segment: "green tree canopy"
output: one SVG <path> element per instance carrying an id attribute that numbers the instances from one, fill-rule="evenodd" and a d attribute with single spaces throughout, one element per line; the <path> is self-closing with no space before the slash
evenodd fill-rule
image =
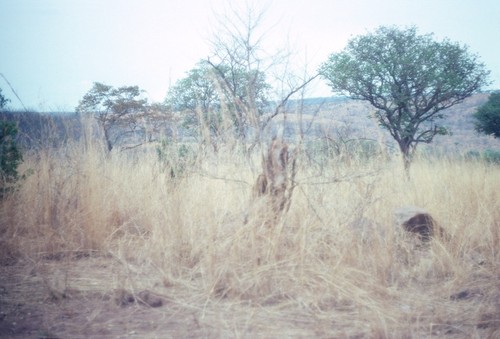
<path id="1" fill-rule="evenodd" d="M 173 110 L 184 113 L 184 122 L 190 126 L 208 125 L 212 133 L 216 135 L 220 133 L 223 128 L 224 118 L 228 118 L 231 122 L 230 126 L 235 128 L 239 136 L 244 135 L 245 128 L 251 125 L 251 119 L 254 114 L 258 116 L 263 114 L 268 104 L 267 93 L 270 87 L 265 80 L 265 76 L 262 72 L 254 71 L 248 72 L 244 68 L 236 69 L 223 64 L 215 65 L 202 60 L 193 69 L 188 72 L 186 77 L 180 80 L 169 90 L 165 103 Z"/>
<path id="2" fill-rule="evenodd" d="M 173 87 L 169 91 L 165 100 L 165 104 L 173 111 L 179 112 L 183 113 L 183 118 L 185 125 L 190 126 L 196 125 L 200 123 L 199 118 L 209 121 L 211 113 L 220 111 L 220 101 L 214 81 L 214 77 L 211 68 L 203 62 L 199 62 L 196 67 L 187 72 L 186 77 L 177 81 Z M 202 113 L 201 117 L 199 116 L 198 112 Z"/>
<path id="3" fill-rule="evenodd" d="M 475 122 L 475 129 L 479 132 L 492 135 L 496 138 L 500 138 L 500 92 L 497 92 L 490 95 L 487 102 L 480 107 L 474 114 Z"/>
<path id="4" fill-rule="evenodd" d="M 320 68 L 320 72 L 334 92 L 347 93 L 353 98 L 368 101 L 376 110 L 376 117 L 380 125 L 388 131 L 398 144 L 403 156 L 405 168 L 409 169 L 413 154 L 418 143 L 431 143 L 435 135 L 448 133 L 446 129 L 437 123 L 442 116 L 441 111 L 461 102 L 487 84 L 489 73 L 475 55 L 471 54 L 465 46 L 447 40 L 436 42 L 431 35 L 418 35 L 416 27 L 401 29 L 393 27 L 380 27 L 372 33 L 356 37 L 350 40 L 343 51 L 332 54 Z"/>

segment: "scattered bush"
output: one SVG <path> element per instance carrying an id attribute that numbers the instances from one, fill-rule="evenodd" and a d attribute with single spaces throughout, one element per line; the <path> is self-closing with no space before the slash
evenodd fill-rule
<path id="1" fill-rule="evenodd" d="M 19 165 L 22 161 L 22 155 L 17 146 L 16 139 L 18 131 L 15 122 L 7 121 L 0 121 L 0 196 L 4 196 L 7 192 L 11 190 L 13 186 L 19 178 L 17 170 Z"/>
<path id="2" fill-rule="evenodd" d="M 466 153 L 465 158 L 466 160 L 475 161 L 484 161 L 487 163 L 500 164 L 500 151 L 498 150 L 493 150 L 489 149 L 482 152 L 480 152 L 476 150 L 470 151 Z"/>
<path id="3" fill-rule="evenodd" d="M 492 150 L 490 149 L 483 152 L 483 158 L 486 162 L 491 163 L 500 164 L 500 150 Z"/>
<path id="4" fill-rule="evenodd" d="M 478 132 L 486 134 L 491 134 L 496 138 L 500 138 L 500 92 L 490 94 L 488 101 L 484 104 L 474 113 L 475 123 L 475 128 Z"/>
<path id="5" fill-rule="evenodd" d="M 161 169 L 166 172 L 169 172 L 171 178 L 178 178 L 184 175 L 186 170 L 188 166 L 194 163 L 194 151 L 190 147 L 185 144 L 173 143 L 166 140 L 162 140 L 159 146 L 157 146 L 156 151 L 160 165 Z"/>
<path id="6" fill-rule="evenodd" d="M 306 143 L 306 153 L 313 162 L 323 166 L 327 165 L 328 162 L 333 159 L 338 159 L 342 161 L 364 161 L 376 159 L 382 155 L 384 151 L 379 143 L 375 140 L 357 139 L 353 139 L 345 141 L 341 140 L 334 140 L 330 138 L 324 138 L 314 141 L 310 141 Z"/>

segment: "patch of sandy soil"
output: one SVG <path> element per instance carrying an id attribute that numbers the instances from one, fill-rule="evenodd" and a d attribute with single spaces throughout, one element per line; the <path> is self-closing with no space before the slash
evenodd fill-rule
<path id="1" fill-rule="evenodd" d="M 45 260 L 34 262 L 18 262 L 13 265 L 0 267 L 0 337 L 46 338 L 57 337 L 93 337 L 160 336 L 191 337 L 217 335 L 216 329 L 212 329 L 207 325 L 201 326 L 199 320 L 200 310 L 177 302 L 169 295 L 178 293 L 163 286 L 158 273 L 146 278 L 136 276 L 145 272 L 138 272 L 131 266 L 126 267 L 110 258 L 89 258 Z M 152 283 L 155 277 L 159 279 L 156 283 Z M 123 284 L 130 287 L 117 287 Z"/>
<path id="2" fill-rule="evenodd" d="M 93 337 L 105 338 L 140 337 L 212 338 L 225 337 L 341 337 L 358 338 L 383 336 L 383 332 L 379 332 L 364 321 L 355 307 L 349 304 L 321 309 L 313 309 L 294 300 L 272 299 L 263 304 L 254 304 L 250 301 L 238 301 L 225 299 L 207 298 L 207 293 L 189 285 L 166 281 L 160 271 L 151 265 L 125 263 L 110 257 L 84 256 L 47 258 L 36 261 L 21 260 L 0 266 L 0 338 L 70 338 Z M 457 330 L 457 326 L 443 323 L 426 333 L 431 337 L 465 338 L 467 333 Z M 500 321 L 493 313 L 490 319 L 483 319 L 484 326 L 478 330 L 486 336 L 499 334 Z M 459 302 L 474 302 L 475 294 L 467 290 L 453 297 Z M 395 338 L 408 336 L 408 331 L 402 325 L 401 331 L 392 333 Z"/>
<path id="3" fill-rule="evenodd" d="M 238 303 L 202 299 L 202 293 L 194 296 L 192 286 L 179 286 L 163 281 L 161 273 L 150 267 L 148 273 L 139 265 L 125 264 L 111 258 L 86 257 L 68 259 L 54 258 L 41 260 L 37 262 L 20 261 L 0 267 L 0 338 L 7 338 L 132 337 L 232 337 L 241 335 L 250 336 L 257 335 L 278 336 L 284 333 L 285 323 L 294 322 L 298 325 L 310 322 L 292 315 L 281 321 L 272 316 L 272 306 L 267 311 L 248 302 Z M 311 333 L 307 330 L 302 333 L 296 331 L 297 336 L 305 336 Z"/>

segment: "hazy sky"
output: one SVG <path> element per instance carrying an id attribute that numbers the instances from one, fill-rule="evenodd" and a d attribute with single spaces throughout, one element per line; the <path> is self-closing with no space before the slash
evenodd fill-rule
<path id="1" fill-rule="evenodd" d="M 170 85 L 180 78 L 200 60 L 209 54 L 208 40 L 213 34 L 216 21 L 214 13 L 221 13 L 228 2 L 237 7 L 242 0 L 0 0 L 0 71 L 10 83 L 27 108 L 42 111 L 72 111 L 82 97 L 96 81 L 115 86 L 136 85 L 145 90 L 152 101 L 163 101 Z M 283 46 L 287 43 L 296 54 L 296 60 L 306 64 L 312 73 L 331 54 L 344 48 L 349 38 L 372 30 L 380 25 L 417 26 L 420 33 L 434 33 L 436 39 L 448 38 L 469 46 L 470 51 L 478 55 L 492 73 L 492 88 L 500 88 L 500 1 L 496 0 L 273 0 L 252 2 L 258 7 L 266 8 L 265 25 L 271 27 L 267 34 L 266 46 Z M 22 108 L 4 79 L 0 76 L 0 87 L 7 98 L 11 99 L 10 108 Z M 320 83 L 310 90 L 311 95 L 330 95 L 327 86 Z"/>

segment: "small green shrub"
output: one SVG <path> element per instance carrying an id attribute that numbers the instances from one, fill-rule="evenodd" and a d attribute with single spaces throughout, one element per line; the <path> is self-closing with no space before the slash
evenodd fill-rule
<path id="1" fill-rule="evenodd" d="M 157 146 L 156 151 L 160 165 L 161 170 L 169 172 L 171 178 L 177 178 L 182 177 L 185 173 L 188 166 L 194 164 L 194 154 L 193 150 L 184 144 L 173 143 L 166 140 L 162 140 L 161 144 Z"/>
<path id="2" fill-rule="evenodd" d="M 484 161 L 488 163 L 496 164 L 500 164 L 500 150 L 493 150 L 489 149 L 482 152 L 475 150 L 470 151 L 465 154 L 465 159 L 471 161 Z"/>
<path id="3" fill-rule="evenodd" d="M 306 142 L 306 152 L 309 158 L 315 163 L 321 166 L 324 166 L 333 159 L 337 159 L 341 161 L 365 161 L 375 159 L 383 155 L 384 151 L 379 143 L 373 140 L 359 139 L 351 139 L 346 141 L 325 138 L 317 140 Z"/>
<path id="4" fill-rule="evenodd" d="M 12 189 L 19 178 L 18 171 L 17 171 L 19 164 L 23 161 L 22 155 L 16 143 L 16 138 L 18 130 L 15 122 L 7 121 L 0 121 L 0 196 L 3 196 Z"/>
<path id="5" fill-rule="evenodd" d="M 487 162 L 489 163 L 500 164 L 500 150 L 493 150 L 489 149 L 483 152 L 483 159 Z"/>

